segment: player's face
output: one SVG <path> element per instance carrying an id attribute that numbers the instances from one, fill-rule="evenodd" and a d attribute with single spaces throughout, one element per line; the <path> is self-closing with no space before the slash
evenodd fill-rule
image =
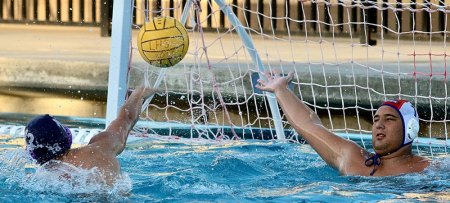
<path id="1" fill-rule="evenodd" d="M 403 141 L 403 126 L 401 118 L 398 112 L 391 107 L 387 106 L 381 106 L 377 111 L 374 117 L 374 121 L 372 129 L 372 142 L 375 152 L 381 155 L 386 155 L 394 151 L 400 146 Z"/>

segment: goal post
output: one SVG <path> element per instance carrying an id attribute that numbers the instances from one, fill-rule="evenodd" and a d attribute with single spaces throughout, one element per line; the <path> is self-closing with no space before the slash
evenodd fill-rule
<path id="1" fill-rule="evenodd" d="M 127 83 L 128 73 L 128 69 L 130 61 L 130 52 L 131 48 L 130 46 L 132 22 L 132 10 L 133 4 L 129 1 L 114 1 L 113 6 L 112 31 L 109 66 L 108 87 L 106 121 L 106 128 L 118 115 L 120 108 L 124 103 L 128 87 Z"/>

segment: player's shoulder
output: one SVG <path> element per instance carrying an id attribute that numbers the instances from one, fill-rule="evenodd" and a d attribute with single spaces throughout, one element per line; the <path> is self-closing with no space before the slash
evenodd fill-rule
<path id="1" fill-rule="evenodd" d="M 106 142 L 106 145 L 109 141 L 107 140 L 112 136 L 112 132 L 110 131 L 105 130 L 97 134 L 91 138 L 88 145 L 96 146 L 100 143 Z"/>
<path id="2" fill-rule="evenodd" d="M 421 168 L 423 168 L 423 169 L 427 167 L 431 164 L 431 160 L 428 158 L 422 156 L 416 155 L 414 155 L 414 161 L 415 165 L 416 165 Z"/>
<path id="3" fill-rule="evenodd" d="M 90 144 L 80 147 L 72 149 L 65 155 L 62 161 L 63 161 L 74 164 L 75 165 L 81 164 L 86 165 L 95 165 L 95 163 L 98 163 L 106 161 L 112 161 L 109 159 L 115 159 L 115 156 L 107 150 L 104 150 L 104 147 L 103 147 L 97 143 L 93 143 L 95 144 Z"/>
<path id="4" fill-rule="evenodd" d="M 341 151 L 345 153 L 346 153 L 347 156 L 352 156 L 365 157 L 370 154 L 367 150 L 360 145 L 354 141 L 349 139 L 343 138 L 344 142 L 342 142 L 341 147 Z"/>

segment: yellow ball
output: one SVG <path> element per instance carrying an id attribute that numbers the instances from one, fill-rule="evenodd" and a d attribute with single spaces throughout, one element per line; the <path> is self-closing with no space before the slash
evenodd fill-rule
<path id="1" fill-rule="evenodd" d="M 175 65 L 182 60 L 188 51 L 189 43 L 188 33 L 184 26 L 176 19 L 169 17 L 157 17 L 142 26 L 138 35 L 137 43 L 139 52 L 143 59 L 152 65 L 159 67 L 170 67 Z"/>

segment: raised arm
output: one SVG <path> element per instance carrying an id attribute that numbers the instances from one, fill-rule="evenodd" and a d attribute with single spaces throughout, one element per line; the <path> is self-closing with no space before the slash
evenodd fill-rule
<path id="1" fill-rule="evenodd" d="M 293 77 L 293 72 L 291 72 L 285 77 L 281 77 L 279 71 L 274 71 L 272 76 L 269 72 L 265 72 L 265 76 L 267 77 L 267 81 L 260 79 L 258 81 L 259 83 L 256 87 L 264 91 L 273 92 L 276 97 L 278 102 L 291 125 L 314 149 L 326 162 L 326 163 L 342 172 L 344 170 L 343 163 L 348 162 L 348 158 L 357 151 L 360 152 L 361 148 L 355 143 L 340 137 L 325 128 L 317 114 L 301 101 L 293 92 L 288 89 L 288 85 Z"/>
<path id="2" fill-rule="evenodd" d="M 121 153 L 125 147 L 126 142 L 129 134 L 132 129 L 138 120 L 141 112 L 141 108 L 144 100 L 155 93 L 155 90 L 149 88 L 137 87 L 129 97 L 121 108 L 118 117 L 113 121 L 111 123 L 104 132 L 100 133 L 92 138 L 89 144 L 93 144 L 97 145 L 102 148 L 103 151 L 111 153 L 117 155 Z"/>

